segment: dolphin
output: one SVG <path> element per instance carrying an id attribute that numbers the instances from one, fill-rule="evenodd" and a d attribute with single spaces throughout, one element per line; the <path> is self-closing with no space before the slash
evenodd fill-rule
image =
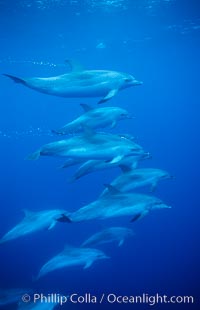
<path id="1" fill-rule="evenodd" d="M 87 205 L 82 207 L 76 211 L 70 214 L 66 215 L 67 220 L 73 222 L 79 222 L 89 220 L 98 219 L 102 219 L 100 220 L 111 218 L 125 216 L 131 216 L 132 222 L 145 216 L 152 210 L 156 209 L 171 208 L 170 206 L 166 205 L 159 199 L 155 197 L 142 194 L 130 193 L 121 193 L 114 188 L 110 185 L 108 185 L 109 190 L 110 194 L 99 198 L 99 199 Z"/>
<path id="2" fill-rule="evenodd" d="M 104 70 L 84 70 L 76 65 L 69 61 L 72 71 L 68 73 L 56 76 L 43 78 L 44 77 L 36 77 L 24 78 L 18 77 L 8 74 L 3 74 L 12 79 L 14 82 L 22 84 L 30 88 L 43 93 L 56 96 L 72 98 L 89 97 L 103 97 L 98 103 L 103 103 L 110 99 L 118 93 L 118 91 L 130 87 L 137 85 L 141 85 L 142 83 L 129 74 L 114 71 Z"/>
<path id="3" fill-rule="evenodd" d="M 64 163 L 65 164 L 63 164 L 58 168 L 66 168 L 76 165 L 84 163 L 86 161 L 83 159 L 78 159 L 71 158 L 67 159 Z"/>
<path id="4" fill-rule="evenodd" d="M 123 172 L 126 172 L 136 168 L 137 166 L 139 161 L 145 159 L 150 158 L 150 157 L 149 153 L 145 152 L 141 152 L 140 154 L 136 155 L 131 155 L 127 157 L 123 157 L 122 159 L 117 162 L 111 162 L 103 160 L 89 160 L 85 162 L 80 166 L 71 179 L 71 181 L 74 181 L 88 174 L 93 172 L 107 169 L 112 168 L 119 166 Z M 80 163 L 81 162 L 73 161 L 68 161 L 63 164 L 62 168 L 66 168 L 73 165 Z"/>
<path id="5" fill-rule="evenodd" d="M 131 118 L 126 110 L 118 107 L 93 108 L 90 106 L 86 104 L 81 104 L 85 112 L 85 113 L 71 122 L 67 124 L 60 129 L 52 132 L 63 135 L 74 133 L 79 133 L 84 131 L 85 126 L 87 126 L 93 129 L 103 128 L 109 126 L 110 128 L 114 128 L 119 120 L 127 119 Z"/>
<path id="6" fill-rule="evenodd" d="M 115 179 L 114 180 L 111 184 L 112 186 L 121 192 L 125 192 L 133 190 L 137 188 L 142 187 L 147 185 L 151 185 L 151 191 L 153 191 L 156 187 L 159 180 L 164 179 L 170 178 L 172 177 L 169 173 L 165 171 L 160 169 L 150 168 L 145 168 L 141 169 L 138 169 L 132 170 L 122 174 Z M 107 187 L 100 196 L 106 195 L 109 192 Z"/>
<path id="7" fill-rule="evenodd" d="M 85 134 L 78 136 L 74 136 L 70 138 L 50 143 L 43 146 L 33 154 L 29 155 L 27 159 L 34 160 L 38 159 L 41 156 L 55 156 L 71 158 L 78 159 L 102 159 L 107 160 L 113 162 L 119 162 L 123 157 L 142 153 L 143 151 L 142 147 L 137 144 L 130 139 L 123 136 L 101 133 L 95 133 L 88 128 L 86 129 Z"/>
<path id="8" fill-rule="evenodd" d="M 36 280 L 37 280 L 48 273 L 62 268 L 76 266 L 84 266 L 84 270 L 90 267 L 96 260 L 110 258 L 101 251 L 96 249 L 90 248 L 81 248 L 69 246 L 67 245 L 62 252 L 55 256 L 44 264 L 40 270 L 36 278 Z"/>
<path id="9" fill-rule="evenodd" d="M 22 296 L 26 294 L 30 294 L 29 295 L 33 293 L 32 289 L 15 288 L 13 289 L 0 289 L 0 308 L 5 306 L 9 304 L 18 303 L 20 301 L 21 301 Z"/>
<path id="10" fill-rule="evenodd" d="M 8 241 L 16 239 L 25 235 L 29 234 L 46 229 L 50 230 L 54 227 L 61 217 L 62 215 L 66 213 L 66 210 L 57 209 L 53 209 L 51 210 L 47 210 L 39 211 L 35 212 L 27 210 L 23 210 L 25 215 L 25 216 L 21 222 L 20 222 L 4 235 L 0 240 L 0 244 L 4 243 Z"/>
<path id="11" fill-rule="evenodd" d="M 111 242 L 116 241 L 118 242 L 118 246 L 121 246 L 124 242 L 125 238 L 130 237 L 128 236 L 133 236 L 134 234 L 132 230 L 124 227 L 110 227 L 93 235 L 88 239 L 84 242 L 83 241 L 82 247 L 92 247 L 97 245 L 100 244 L 110 243 Z"/>
<path id="12" fill-rule="evenodd" d="M 45 302 L 38 301 L 34 302 L 20 302 L 18 305 L 18 306 L 17 310 L 52 310 L 56 308 L 57 308 L 58 302 Z"/>

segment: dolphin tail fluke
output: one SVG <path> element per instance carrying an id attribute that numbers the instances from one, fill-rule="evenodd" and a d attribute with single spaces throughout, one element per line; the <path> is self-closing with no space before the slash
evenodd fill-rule
<path id="1" fill-rule="evenodd" d="M 40 156 L 40 151 L 37 151 L 31 154 L 26 157 L 27 160 L 37 160 Z"/>
<path id="2" fill-rule="evenodd" d="M 70 218 L 68 218 L 70 217 L 64 214 L 62 214 L 61 217 L 57 218 L 56 221 L 66 223 L 71 223 L 72 222 Z"/>
<path id="3" fill-rule="evenodd" d="M 18 83 L 26 85 L 26 84 L 25 80 L 22 79 L 15 76 L 14 76 L 7 74 L 2 74 L 7 77 L 8 77 L 14 81 L 16 83 Z"/>

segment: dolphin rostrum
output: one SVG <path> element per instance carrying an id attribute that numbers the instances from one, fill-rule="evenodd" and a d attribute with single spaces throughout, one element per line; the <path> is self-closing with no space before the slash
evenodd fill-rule
<path id="1" fill-rule="evenodd" d="M 112 128 L 114 128 L 119 120 L 127 119 L 131 118 L 126 110 L 118 107 L 93 108 L 90 106 L 86 104 L 81 104 L 85 112 L 84 114 L 67 124 L 58 130 L 52 131 L 54 132 L 62 135 L 74 133 L 79 133 L 84 131 L 85 126 L 87 126 L 93 129 L 103 128 L 108 126 Z"/>
<path id="2" fill-rule="evenodd" d="M 110 258 L 101 251 L 96 249 L 90 248 L 79 248 L 68 246 L 66 246 L 64 250 L 62 252 L 55 256 L 42 266 L 36 279 L 37 280 L 41 277 L 48 273 L 62 268 L 74 266 L 84 266 L 84 269 L 89 268 L 96 260 Z"/>
<path id="3" fill-rule="evenodd" d="M 56 76 L 43 78 L 39 77 L 24 78 L 18 77 L 8 74 L 3 74 L 12 79 L 14 82 L 23 84 L 23 85 L 35 90 L 46 94 L 58 96 L 71 98 L 90 97 L 103 97 L 98 103 L 103 103 L 110 99 L 117 94 L 119 90 L 122 90 L 129 87 L 142 84 L 142 82 L 138 81 L 130 74 L 113 71 L 105 70 L 83 70 L 79 67 L 76 66 L 71 63 L 72 72 Z"/>
<path id="4" fill-rule="evenodd" d="M 63 214 L 66 214 L 66 210 L 53 209 L 51 210 L 47 210 L 39 211 L 35 212 L 27 210 L 24 210 L 25 216 L 21 222 L 20 222 L 9 231 L 0 239 L 0 243 L 4 243 L 8 241 L 13 240 L 25 235 L 30 234 L 43 229 L 47 229 L 49 230 L 53 228 L 59 220 Z"/>
<path id="5" fill-rule="evenodd" d="M 99 244 L 109 243 L 115 241 L 117 241 L 119 246 L 121 246 L 124 242 L 125 238 L 130 237 L 128 236 L 133 236 L 134 234 L 132 230 L 124 227 L 110 227 L 93 235 L 84 242 L 83 241 L 82 247 L 91 247 L 95 246 Z"/>

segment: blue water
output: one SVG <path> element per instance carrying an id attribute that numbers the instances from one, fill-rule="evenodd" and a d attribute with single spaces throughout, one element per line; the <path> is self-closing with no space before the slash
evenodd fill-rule
<path id="1" fill-rule="evenodd" d="M 125 295 L 158 294 L 173 295 L 193 295 L 197 304 L 191 305 L 177 304 L 172 307 L 182 309 L 197 309 L 199 293 L 199 236 L 200 199 L 199 192 L 199 125 L 200 17 L 200 8 L 198 1 L 184 0 L 112 0 L 78 0 L 38 1 L 34 0 L 10 1 L 2 0 L 0 4 L 0 72 L 21 76 L 50 76 L 66 72 L 65 59 L 75 59 L 86 68 L 116 70 L 132 74 L 138 79 L 143 81 L 144 85 L 124 90 L 104 106 L 119 106 L 127 109 L 136 118 L 121 122 L 113 132 L 129 133 L 135 136 L 139 144 L 152 155 L 152 159 L 142 162 L 140 166 L 160 168 L 168 171 L 176 178 L 161 182 L 154 194 L 173 207 L 171 210 L 157 210 L 139 221 L 132 223 L 126 217 L 102 221 L 95 221 L 73 224 L 58 224 L 54 230 L 40 232 L 2 245 L 0 249 L 0 288 L 32 287 L 36 292 L 69 294 L 75 292 L 82 294 L 89 292 L 98 295 L 104 292 Z M 50 130 L 59 128 L 82 113 L 79 103 L 87 103 L 95 106 L 99 99 L 73 99 L 48 96 L 23 87 L 2 76 L 0 80 L 0 100 L 1 186 L 0 236 L 4 234 L 23 218 L 22 209 L 39 210 L 50 208 L 62 208 L 72 211 L 96 199 L 103 189 L 103 184 L 111 182 L 119 173 L 118 169 L 93 173 L 74 183 L 67 182 L 77 168 L 58 169 L 64 160 L 52 158 L 42 158 L 35 162 L 25 160 L 26 156 L 36 150 L 42 145 L 58 139 L 50 134 Z M 90 269 L 68 268 L 51 273 L 34 283 L 32 279 L 47 260 L 61 251 L 66 243 L 78 246 L 93 233 L 112 225 L 120 225 L 132 228 L 136 236 L 127 240 L 120 249 L 114 244 L 101 247 L 112 259 L 97 261 Z M 148 305 L 82 305 L 65 305 L 61 309 L 76 308 L 131 308 L 148 309 Z M 160 309 L 171 307 L 163 304 L 155 306 Z M 14 304 L 4 309 L 17 309 Z"/>

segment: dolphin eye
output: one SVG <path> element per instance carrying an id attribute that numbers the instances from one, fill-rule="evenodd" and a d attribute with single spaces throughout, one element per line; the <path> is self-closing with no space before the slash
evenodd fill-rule
<path id="1" fill-rule="evenodd" d="M 132 81 L 132 79 L 130 78 L 125 78 L 125 82 L 127 82 L 127 83 Z"/>

